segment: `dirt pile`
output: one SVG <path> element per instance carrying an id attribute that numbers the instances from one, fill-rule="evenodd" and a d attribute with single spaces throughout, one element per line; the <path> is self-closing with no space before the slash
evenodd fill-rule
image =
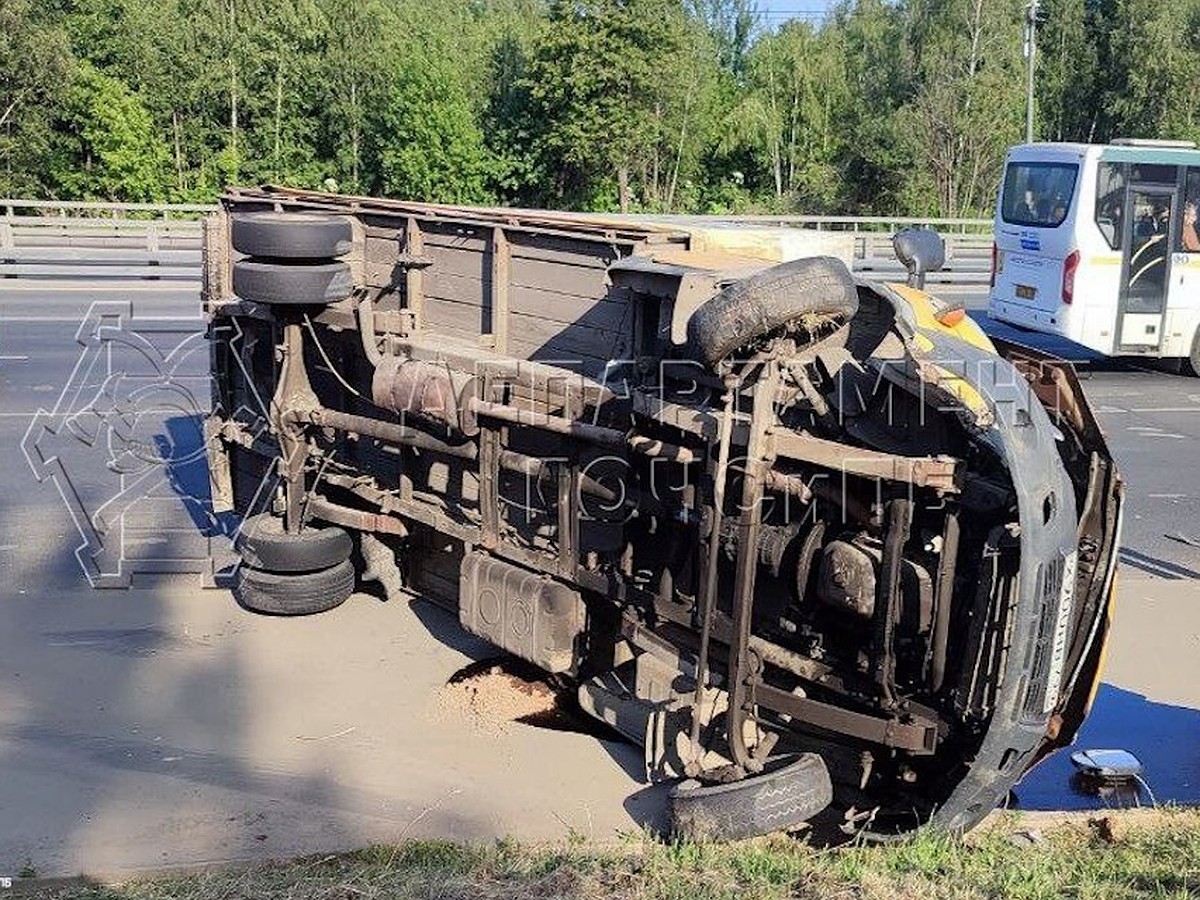
<path id="1" fill-rule="evenodd" d="M 505 660 L 486 660 L 467 667 L 455 674 L 440 691 L 437 705 L 439 714 L 460 718 L 469 725 L 486 733 L 503 733 L 515 723 L 537 724 L 540 719 L 552 717 L 559 708 L 559 700 L 554 690 L 543 681 L 517 673 Z"/>

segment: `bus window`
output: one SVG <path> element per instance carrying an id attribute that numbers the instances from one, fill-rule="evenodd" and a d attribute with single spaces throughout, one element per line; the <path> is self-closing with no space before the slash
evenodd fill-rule
<path id="1" fill-rule="evenodd" d="M 1114 250 L 1122 249 L 1123 215 L 1125 199 L 1125 173 L 1123 164 L 1115 163 L 1101 163 L 1098 169 L 1097 186 L 1096 223 L 1109 247 Z"/>
<path id="2" fill-rule="evenodd" d="M 1178 251 L 1188 253 L 1200 253 L 1200 228 L 1198 228 L 1198 210 L 1200 210 L 1200 168 L 1190 168 L 1187 173 L 1184 206 Z"/>
<path id="3" fill-rule="evenodd" d="M 1020 226 L 1057 227 L 1064 221 L 1070 209 L 1079 168 L 1077 164 L 1031 162 L 1027 163 L 1010 163 L 1006 170 L 1001 208 L 1002 219 L 1008 224 Z"/>
<path id="4" fill-rule="evenodd" d="M 1178 176 L 1178 168 L 1172 165 L 1152 164 L 1136 164 L 1132 164 L 1131 180 L 1135 182 L 1176 185 Z"/>

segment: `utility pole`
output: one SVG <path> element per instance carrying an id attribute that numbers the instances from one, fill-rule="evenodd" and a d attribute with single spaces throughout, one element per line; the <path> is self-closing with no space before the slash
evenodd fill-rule
<path id="1" fill-rule="evenodd" d="M 1027 62 L 1026 134 L 1026 143 L 1034 142 L 1035 80 L 1036 40 L 1036 29 L 1040 4 L 1040 0 L 1029 0 L 1026 9 L 1024 52 Z"/>

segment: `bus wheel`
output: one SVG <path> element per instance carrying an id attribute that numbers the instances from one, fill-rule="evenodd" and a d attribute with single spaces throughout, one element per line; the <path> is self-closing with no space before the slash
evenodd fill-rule
<path id="1" fill-rule="evenodd" d="M 1198 328 L 1192 342 L 1191 346 L 1190 355 L 1184 359 L 1184 372 L 1194 377 L 1200 377 L 1200 328 Z"/>

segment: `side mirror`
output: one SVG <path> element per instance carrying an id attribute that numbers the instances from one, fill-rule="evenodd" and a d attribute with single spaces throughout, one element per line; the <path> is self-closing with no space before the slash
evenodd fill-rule
<path id="1" fill-rule="evenodd" d="M 934 230 L 929 228 L 909 228 L 897 232 L 893 238 L 893 246 L 897 259 L 904 265 L 908 272 L 908 286 L 920 289 L 924 289 L 926 272 L 941 270 L 945 263 L 945 246 L 943 238 Z"/>

